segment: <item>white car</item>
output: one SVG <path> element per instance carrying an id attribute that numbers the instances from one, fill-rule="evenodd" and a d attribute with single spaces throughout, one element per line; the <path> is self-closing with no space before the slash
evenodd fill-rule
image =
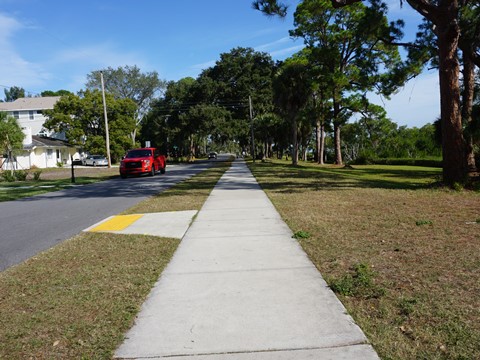
<path id="1" fill-rule="evenodd" d="M 97 166 L 108 166 L 108 161 L 105 156 L 99 155 L 88 155 L 84 160 L 84 165 Z"/>

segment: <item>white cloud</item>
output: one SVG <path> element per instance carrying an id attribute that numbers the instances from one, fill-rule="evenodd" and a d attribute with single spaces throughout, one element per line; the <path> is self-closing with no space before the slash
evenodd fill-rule
<path id="1" fill-rule="evenodd" d="M 255 50 L 260 51 L 265 51 L 269 49 L 273 48 L 280 44 L 284 44 L 288 42 L 290 42 L 293 40 L 289 37 L 284 37 L 280 39 L 272 42 L 261 45 L 255 47 Z"/>
<path id="2" fill-rule="evenodd" d="M 279 58 L 284 57 L 288 55 L 291 55 L 299 51 L 304 48 L 304 45 L 296 45 L 298 46 L 294 46 L 283 49 L 277 50 L 270 52 L 270 55 L 274 58 Z"/>
<path id="3" fill-rule="evenodd" d="M 0 42 L 2 45 L 6 42 L 8 42 L 8 38 L 17 30 L 21 29 L 22 28 L 22 24 L 17 21 L 16 19 L 12 18 L 0 13 Z"/>
<path id="4" fill-rule="evenodd" d="M 30 88 L 38 86 L 46 82 L 51 76 L 45 68 L 39 64 L 32 63 L 22 57 L 15 48 L 12 38 L 14 33 L 26 27 L 16 19 L 0 13 L 0 73 L 1 85 L 8 86 L 19 86 L 24 88 L 28 93 Z"/>
<path id="5" fill-rule="evenodd" d="M 128 65 L 132 66 L 136 65 L 143 70 L 149 71 L 150 69 L 138 54 L 121 51 L 117 49 L 111 44 L 97 44 L 88 46 L 62 49 L 52 56 L 49 66 L 55 67 L 55 79 L 57 83 L 62 83 L 65 89 L 75 92 L 85 88 L 86 77 L 90 72 L 108 67 L 116 68 Z"/>
<path id="6" fill-rule="evenodd" d="M 304 46 L 302 42 L 301 45 L 297 45 L 291 46 L 293 44 L 297 41 L 287 36 L 274 41 L 254 47 L 256 51 L 268 52 L 273 58 L 283 58 L 301 50 Z"/>
<path id="7" fill-rule="evenodd" d="M 96 45 L 66 49 L 59 51 L 53 59 L 57 64 L 73 64 L 94 65 L 98 67 L 116 67 L 128 65 L 136 65 L 143 69 L 146 65 L 139 55 L 132 53 L 128 53 L 115 49 L 113 45 L 109 44 L 98 44 Z"/>
<path id="8" fill-rule="evenodd" d="M 198 71 L 201 71 L 208 68 L 215 66 L 216 62 L 216 60 L 211 60 L 206 62 L 198 64 L 197 64 L 190 66 L 190 69 Z"/>

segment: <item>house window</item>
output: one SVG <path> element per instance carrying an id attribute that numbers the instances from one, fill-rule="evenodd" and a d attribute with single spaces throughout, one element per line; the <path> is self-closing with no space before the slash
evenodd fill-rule
<path id="1" fill-rule="evenodd" d="M 34 120 L 34 111 L 30 110 L 29 113 L 29 118 L 30 120 Z"/>
<path id="2" fill-rule="evenodd" d="M 58 148 L 56 151 L 56 156 L 57 160 L 60 159 L 60 151 Z"/>
<path id="3" fill-rule="evenodd" d="M 13 111 L 13 114 L 14 118 L 18 120 L 19 118 L 19 111 Z"/>
<path id="4" fill-rule="evenodd" d="M 53 151 L 53 149 L 47 149 L 47 157 L 48 159 L 52 159 Z"/>

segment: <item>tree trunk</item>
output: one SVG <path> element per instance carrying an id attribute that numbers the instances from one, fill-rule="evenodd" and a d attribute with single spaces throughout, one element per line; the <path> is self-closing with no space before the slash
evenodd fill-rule
<path id="1" fill-rule="evenodd" d="M 317 162 L 317 163 L 321 164 L 322 159 L 321 150 L 321 135 L 322 137 L 321 130 L 321 123 L 319 119 L 317 119 L 316 124 L 315 132 L 316 136 L 316 152 L 315 159 Z"/>
<path id="2" fill-rule="evenodd" d="M 456 20 L 457 11 L 446 11 L 442 13 L 437 25 L 437 31 L 439 54 L 439 71 L 441 106 L 442 140 L 443 166 L 443 179 L 446 184 L 451 185 L 457 182 L 461 183 L 465 180 L 467 173 L 465 143 L 463 136 L 460 108 L 459 66 L 457 55 L 458 40 L 460 35 L 460 30 Z"/>
<path id="3" fill-rule="evenodd" d="M 320 151 L 320 153 L 319 164 L 323 165 L 324 164 L 325 154 L 325 124 L 323 123 L 322 122 L 320 130 L 321 134 Z"/>
<path id="4" fill-rule="evenodd" d="M 133 131 L 132 133 L 131 131 L 131 136 L 133 147 L 137 146 L 136 145 L 136 134 L 137 130 L 136 127 Z"/>
<path id="5" fill-rule="evenodd" d="M 463 85 L 464 87 L 462 97 L 462 115 L 463 123 L 466 124 L 468 129 L 472 122 L 472 112 L 474 96 L 475 78 L 475 66 L 469 56 L 463 52 Z M 464 134 L 466 142 L 466 154 L 467 168 L 469 172 L 475 172 L 476 170 L 473 137 L 470 131 Z"/>
<path id="6" fill-rule="evenodd" d="M 341 110 L 339 102 L 337 100 L 337 96 L 334 90 L 333 97 L 333 113 L 334 135 L 335 164 L 342 165 L 343 163 L 341 148 L 341 126 L 339 123 L 339 117 Z"/>
<path id="7" fill-rule="evenodd" d="M 342 125 L 334 123 L 334 133 L 335 153 L 335 164 L 340 165 L 344 164 L 343 163 L 341 148 L 341 126 Z"/>
<path id="8" fill-rule="evenodd" d="M 296 166 L 297 164 L 298 166 L 298 133 L 297 122 L 295 118 L 292 121 L 292 133 L 293 139 L 292 144 L 293 142 L 292 157 L 292 165 Z"/>
<path id="9" fill-rule="evenodd" d="M 194 137 L 192 134 L 190 137 L 190 144 L 189 148 L 191 149 L 189 149 L 191 160 L 192 158 L 192 161 L 195 156 L 195 152 Z"/>

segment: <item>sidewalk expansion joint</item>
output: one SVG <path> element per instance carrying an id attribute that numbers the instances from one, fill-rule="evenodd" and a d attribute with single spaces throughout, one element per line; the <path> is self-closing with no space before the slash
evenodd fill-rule
<path id="1" fill-rule="evenodd" d="M 188 358 L 190 357 L 207 356 L 232 355 L 249 354 L 274 353 L 285 352 L 308 351 L 317 350 L 340 349 L 346 347 L 372 345 L 366 341 L 361 342 L 355 342 L 347 343 L 335 346 L 317 347 L 290 348 L 278 349 L 251 350 L 242 351 L 218 352 L 188 354 L 157 355 L 147 356 L 140 357 L 143 359 L 160 359 L 177 358 L 181 357 Z M 136 359 L 139 357 L 129 358 L 116 358 L 118 359 L 127 360 Z"/>
<path id="2" fill-rule="evenodd" d="M 313 269 L 317 269 L 313 265 L 311 266 L 294 267 L 278 268 L 268 268 L 246 269 L 233 270 L 215 271 L 189 272 L 169 272 L 167 271 L 162 274 L 166 276 L 172 275 L 176 276 L 193 275 L 219 274 L 236 273 L 253 272 L 276 271 L 287 271 L 296 270 Z"/>

